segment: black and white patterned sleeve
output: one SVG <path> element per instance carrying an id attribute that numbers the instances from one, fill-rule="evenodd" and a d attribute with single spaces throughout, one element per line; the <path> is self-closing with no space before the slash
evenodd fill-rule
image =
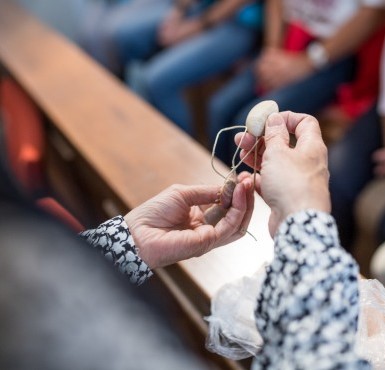
<path id="1" fill-rule="evenodd" d="M 120 271 L 128 276 L 131 282 L 137 285 L 140 285 L 152 276 L 152 272 L 143 260 L 139 256 L 132 237 L 127 225 L 122 216 L 117 216 L 101 224 L 95 229 L 87 230 L 79 234 L 82 237 L 90 244 L 101 251 L 105 257 L 113 263 Z"/>
<path id="2" fill-rule="evenodd" d="M 352 257 L 340 246 L 334 219 L 329 215 L 318 211 L 308 210 L 290 216 L 280 227 L 275 239 L 275 257 L 268 269 L 261 293 L 257 300 L 255 315 L 258 329 L 264 339 L 264 347 L 256 356 L 253 363 L 253 370 L 310 369 L 314 370 L 345 369 L 356 370 L 371 369 L 370 365 L 355 354 L 355 337 L 357 326 L 359 308 L 358 283 L 358 267 Z"/>

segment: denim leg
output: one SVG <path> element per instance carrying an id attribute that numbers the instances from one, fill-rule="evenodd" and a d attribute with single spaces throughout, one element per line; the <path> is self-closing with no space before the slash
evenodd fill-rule
<path id="1" fill-rule="evenodd" d="M 262 96 L 256 96 L 257 83 L 250 68 L 239 76 L 235 77 L 231 83 L 213 97 L 209 106 L 209 118 L 210 116 L 209 135 L 212 142 L 216 133 L 222 128 L 234 124 L 239 125 L 243 125 L 249 112 L 255 105 L 263 100 L 273 100 L 277 102 L 281 111 L 290 110 L 299 112 L 314 113 L 331 101 L 335 95 L 336 88 L 339 84 L 348 80 L 352 77 L 354 66 L 353 60 L 349 58 L 303 80 L 280 89 L 273 91 Z M 223 134 L 224 137 L 218 151 L 218 156 L 228 164 L 231 154 L 234 150 L 233 139 L 232 141 L 233 133 Z"/>
<path id="2" fill-rule="evenodd" d="M 345 135 L 342 139 L 330 147 L 329 153 L 330 188 L 332 204 L 332 213 L 336 220 L 338 225 L 341 242 L 345 248 L 350 249 L 354 234 L 354 226 L 353 209 L 356 198 L 361 191 L 368 182 L 373 179 L 373 168 L 372 153 L 382 146 L 381 123 L 375 107 L 374 107 L 359 119 Z"/>
<path id="3" fill-rule="evenodd" d="M 236 112 L 255 96 L 255 79 L 251 68 L 247 68 L 233 78 L 222 88 L 211 97 L 208 104 L 208 132 L 210 145 L 213 145 L 217 134 L 222 128 L 237 125 L 243 125 L 244 122 L 232 121 Z M 237 131 L 230 130 L 222 133 L 216 147 L 216 156 L 230 166 L 233 154 L 236 148 L 233 142 L 233 137 Z"/>
<path id="4" fill-rule="evenodd" d="M 62 1 L 42 0 L 18 0 L 17 3 L 18 3 L 41 19 L 45 23 L 50 25 L 77 43 L 79 40 L 79 33 L 81 30 L 81 23 L 84 21 L 89 0 L 66 0 Z"/>
<path id="5" fill-rule="evenodd" d="M 102 65 L 108 66 L 107 53 L 103 49 L 103 45 L 101 45 L 101 29 L 100 25 L 104 21 L 104 17 L 109 10 L 109 5 L 102 1 L 87 2 L 86 17 L 82 23 L 80 35 L 80 46 L 92 56 L 95 60 L 99 61 Z"/>
<path id="6" fill-rule="evenodd" d="M 111 37 L 116 46 L 118 55 L 121 59 L 123 64 L 134 58 L 140 59 L 149 57 L 157 48 L 156 36 L 159 25 L 172 6 L 172 1 L 168 0 L 133 0 L 132 2 L 122 5 L 115 11 L 113 15 L 108 21 L 105 28 L 107 37 Z"/>
<path id="7" fill-rule="evenodd" d="M 192 118 L 187 105 L 183 97 L 183 89 L 211 76 L 227 70 L 233 63 L 252 51 L 257 36 L 256 31 L 240 26 L 234 22 L 230 21 L 185 41 L 158 54 L 146 63 L 143 73 L 146 89 L 151 102 L 164 114 L 187 132 L 192 134 Z"/>
<path id="8" fill-rule="evenodd" d="M 131 0 L 112 5 L 107 8 L 105 6 L 103 14 L 99 16 L 98 31 L 93 35 L 89 35 L 87 43 L 91 47 L 84 46 L 89 49 L 93 56 L 109 69 L 115 71 L 121 71 L 124 65 L 129 61 L 133 59 L 143 59 L 148 57 L 158 49 L 156 34 L 159 24 L 172 6 L 172 0 Z"/>
<path id="9" fill-rule="evenodd" d="M 320 110 L 332 102 L 336 97 L 336 93 L 338 86 L 351 80 L 354 76 L 355 64 L 354 58 L 347 58 L 320 71 L 307 78 L 271 93 L 266 95 L 265 98 L 276 100 L 279 106 L 281 111 L 289 110 L 311 114 L 315 114 Z"/>
<path id="10" fill-rule="evenodd" d="M 260 97 L 256 97 L 242 108 L 236 116 L 236 121 L 240 122 L 244 122 L 250 110 L 254 105 L 263 100 L 272 100 L 276 101 L 281 111 L 291 110 L 291 111 L 311 114 L 315 114 L 321 109 L 331 103 L 336 96 L 336 91 L 338 86 L 343 83 L 349 81 L 353 78 L 355 64 L 353 58 L 347 58 L 324 69 L 304 79 L 279 89 L 267 93 Z"/>

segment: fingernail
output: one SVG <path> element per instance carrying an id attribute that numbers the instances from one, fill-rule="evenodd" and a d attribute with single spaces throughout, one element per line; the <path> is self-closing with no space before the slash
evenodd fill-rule
<path id="1" fill-rule="evenodd" d="M 245 189 L 248 187 L 248 180 L 250 179 L 246 178 L 244 179 L 243 179 L 241 183 Z"/>
<path id="2" fill-rule="evenodd" d="M 272 127 L 282 125 L 283 121 L 282 117 L 277 113 L 273 113 L 268 117 L 268 121 L 267 123 L 269 127 Z"/>

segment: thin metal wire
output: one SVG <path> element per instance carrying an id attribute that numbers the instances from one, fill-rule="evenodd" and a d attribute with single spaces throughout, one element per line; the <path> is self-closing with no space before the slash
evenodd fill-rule
<path id="1" fill-rule="evenodd" d="M 256 168 L 257 160 L 257 151 L 258 147 L 256 144 L 254 151 L 254 157 L 253 170 L 254 168 L 253 177 L 253 187 L 255 190 L 256 186 L 256 176 L 257 172 Z M 257 142 L 259 142 L 259 139 L 257 139 Z"/>
<path id="2" fill-rule="evenodd" d="M 232 159 L 232 168 L 235 167 L 235 161 L 238 154 L 240 150 L 240 148 L 244 138 L 247 131 L 247 127 L 245 127 L 245 129 L 241 138 L 240 143 L 239 143 L 235 152 Z"/>
<path id="3" fill-rule="evenodd" d="M 234 173 L 245 160 L 256 148 L 259 140 L 257 139 L 255 143 L 252 147 L 246 154 L 243 158 L 239 160 L 239 161 L 236 165 L 231 168 L 231 170 L 226 178 L 227 179 Z"/>
<path id="4" fill-rule="evenodd" d="M 216 136 L 213 147 L 212 151 L 211 160 L 211 165 L 214 171 L 226 181 L 233 175 L 236 170 L 254 150 L 254 162 L 253 185 L 255 190 L 256 182 L 256 175 L 257 147 L 259 140 L 259 138 L 256 139 L 256 141 L 252 147 L 246 154 L 236 165 L 235 163 L 235 159 L 238 154 L 240 150 L 241 145 L 246 133 L 247 133 L 247 128 L 244 126 L 237 125 L 239 126 L 233 126 L 224 128 L 219 131 Z M 235 152 L 232 159 L 232 166 L 230 172 L 226 176 L 219 172 L 214 165 L 215 153 L 218 141 L 221 134 L 226 131 L 234 130 L 235 129 L 244 128 L 243 134 Z M 246 232 L 249 235 L 257 242 L 256 237 L 250 232 L 247 229 Z"/>
<path id="5" fill-rule="evenodd" d="M 246 154 L 236 165 L 235 162 L 235 157 L 239 152 L 241 144 L 244 138 L 247 131 L 247 127 L 238 125 L 224 128 L 219 131 L 216 136 L 213 147 L 211 158 L 211 165 L 214 171 L 225 180 L 229 179 L 244 161 L 256 148 L 259 140 L 257 139 L 255 143 L 252 147 Z M 224 132 L 236 129 L 238 129 L 243 127 L 244 131 L 241 140 L 237 147 L 236 151 L 233 156 L 232 162 L 232 166 L 230 172 L 226 175 L 222 174 L 215 166 L 215 154 L 220 135 Z"/>
<path id="6" fill-rule="evenodd" d="M 245 126 L 237 125 L 238 126 L 233 126 L 224 128 L 219 131 L 216 136 L 213 147 L 212 151 L 211 160 L 211 165 L 214 171 L 225 180 L 228 179 L 228 175 L 223 175 L 220 171 L 216 169 L 214 162 L 216 149 L 219 139 L 220 136 L 223 132 L 241 128 L 245 128 Z"/>

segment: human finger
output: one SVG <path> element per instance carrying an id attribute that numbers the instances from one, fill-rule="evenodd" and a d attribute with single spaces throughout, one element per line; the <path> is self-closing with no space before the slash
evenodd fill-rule
<path id="1" fill-rule="evenodd" d="M 221 185 L 194 185 L 190 186 L 177 184 L 174 184 L 166 190 L 172 198 L 174 196 L 181 197 L 185 203 L 189 206 L 210 204 L 215 202 L 221 189 Z"/>
<path id="2" fill-rule="evenodd" d="M 256 150 L 251 151 L 241 150 L 240 155 L 240 157 L 241 161 L 250 167 L 254 170 L 260 170 L 262 161 L 262 157 L 265 150 L 265 146 L 263 137 L 261 137 L 258 142 Z"/>
<path id="3" fill-rule="evenodd" d="M 252 188 L 252 184 L 250 184 L 250 180 L 245 179 L 242 183 L 238 183 L 233 194 L 232 204 L 226 214 L 214 227 L 210 225 L 201 225 L 194 230 L 195 234 L 200 239 L 193 239 L 193 234 L 190 233 L 191 237 L 189 243 L 200 246 L 196 251 L 195 256 L 203 255 L 212 249 L 229 243 L 239 238 L 244 235 L 243 227 L 247 227 L 251 217 L 254 204 L 252 200 L 252 194 L 248 195 L 247 193 L 253 193 Z"/>
<path id="4" fill-rule="evenodd" d="M 243 150 L 241 150 L 240 155 L 240 159 L 243 161 L 241 162 L 245 164 L 248 166 L 252 169 L 255 169 L 253 168 L 255 161 L 255 152 L 249 153 L 249 151 Z"/>
<path id="5" fill-rule="evenodd" d="M 258 140 L 257 147 L 257 153 L 259 153 L 264 150 L 264 145 L 263 136 L 257 138 L 253 135 L 247 132 L 243 132 L 241 133 L 237 133 L 234 137 L 234 141 L 236 145 L 247 153 L 249 151 L 254 148 L 256 141 L 257 140 Z"/>
<path id="6" fill-rule="evenodd" d="M 264 138 L 266 149 L 277 147 L 289 147 L 289 142 L 290 138 L 289 136 L 289 132 L 284 119 L 282 115 L 278 113 L 272 113 L 268 118 L 266 122 L 265 129 L 265 133 Z"/>
<path id="7" fill-rule="evenodd" d="M 246 232 L 252 216 L 254 208 L 254 186 L 253 182 L 251 178 L 249 178 L 245 181 L 247 181 L 250 183 L 246 184 L 246 211 L 243 218 L 242 223 L 241 221 L 240 232 L 241 234 L 245 234 Z"/>
<path id="8" fill-rule="evenodd" d="M 246 150 L 242 149 L 240 152 L 239 156 L 241 161 L 250 167 L 254 170 L 259 170 L 261 167 L 262 157 L 265 150 L 265 146 L 264 139 L 263 137 L 259 137 L 257 145 L 256 150 Z"/>
<path id="9" fill-rule="evenodd" d="M 247 182 L 246 188 L 248 189 L 249 185 L 250 186 L 260 194 L 260 175 L 257 173 L 251 173 L 247 171 L 242 171 L 238 176 L 238 181 L 241 182 Z"/>
<path id="10" fill-rule="evenodd" d="M 286 111 L 284 112 L 280 112 L 280 114 L 283 118 L 286 124 L 287 128 L 289 132 L 295 134 L 297 140 L 296 144 L 296 148 L 300 150 L 309 150 L 313 151 L 314 147 L 318 144 L 323 144 L 322 136 L 319 124 L 316 118 L 310 115 L 301 113 L 297 113 L 290 111 Z"/>
<path id="11" fill-rule="evenodd" d="M 249 150 L 251 150 L 254 145 L 256 141 L 256 137 L 246 132 L 239 132 L 234 137 L 234 143 L 242 149 Z"/>
<path id="12" fill-rule="evenodd" d="M 238 182 L 241 182 L 250 178 L 251 178 L 252 174 L 250 172 L 246 171 L 242 171 L 242 172 L 238 174 L 237 178 Z"/>
<path id="13" fill-rule="evenodd" d="M 252 188 L 259 194 L 261 195 L 261 185 L 260 187 L 261 181 L 261 177 L 259 173 L 255 172 L 256 173 L 250 174 L 249 178 L 252 184 Z"/>
<path id="14" fill-rule="evenodd" d="M 242 236 L 243 232 L 241 231 L 242 223 L 248 211 L 248 208 L 253 207 L 253 205 L 250 205 L 247 194 L 251 189 L 247 189 L 244 183 L 239 183 L 236 187 L 233 194 L 232 204 L 225 216 L 218 223 L 215 227 L 218 237 L 217 245 L 221 245 L 226 244 Z"/>

